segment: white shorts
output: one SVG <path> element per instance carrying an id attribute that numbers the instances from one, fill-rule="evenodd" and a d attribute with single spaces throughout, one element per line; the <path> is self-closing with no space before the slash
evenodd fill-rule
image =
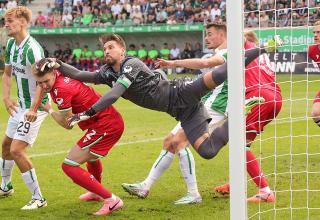
<path id="1" fill-rule="evenodd" d="M 215 111 L 211 109 L 206 108 L 209 115 L 211 119 L 211 120 L 209 124 L 209 133 L 210 133 L 224 121 L 227 117 L 225 114 Z M 171 130 L 171 134 L 174 135 L 176 135 L 178 131 L 182 128 L 181 126 L 181 122 L 180 122 Z"/>
<path id="2" fill-rule="evenodd" d="M 28 143 L 31 147 L 35 141 L 38 134 L 39 129 L 41 125 L 48 113 L 47 113 L 43 111 L 38 111 L 37 121 L 33 122 L 29 122 L 24 120 L 24 114 L 30 109 L 24 109 L 18 108 L 18 112 L 16 114 L 14 111 L 13 116 L 9 117 L 6 133 L 6 135 L 10 138 L 23 141 Z"/>

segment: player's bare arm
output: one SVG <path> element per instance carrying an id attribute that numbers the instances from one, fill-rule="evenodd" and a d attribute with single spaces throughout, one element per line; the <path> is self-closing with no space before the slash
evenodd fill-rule
<path id="1" fill-rule="evenodd" d="M 59 125 L 68 130 L 73 128 L 73 126 L 70 126 L 68 122 L 68 118 L 72 117 L 73 115 L 74 114 L 70 111 L 62 112 L 55 112 L 52 108 L 49 102 L 48 101 L 43 105 L 42 103 L 41 107 L 44 111 L 48 112 Z"/>
<path id="2" fill-rule="evenodd" d="M 162 59 L 158 59 L 156 63 L 156 66 L 165 68 L 182 67 L 192 69 L 196 69 L 211 68 L 222 64 L 225 62 L 223 58 L 219 55 L 213 55 L 215 56 L 209 58 L 203 59 L 198 58 L 188 59 L 175 60 L 171 61 Z"/>
<path id="3" fill-rule="evenodd" d="M 5 65 L 4 73 L 2 77 L 2 91 L 3 101 L 5 105 L 7 112 L 12 116 L 14 112 L 18 112 L 16 108 L 18 107 L 17 103 L 13 100 L 12 100 L 10 95 L 12 82 L 12 69 L 11 65 Z"/>
<path id="4" fill-rule="evenodd" d="M 44 96 L 44 92 L 39 85 L 38 87 L 37 85 L 35 97 L 28 112 L 25 115 L 25 120 L 31 122 L 32 122 L 36 121 L 37 117 L 37 113 L 38 107 L 39 107 Z"/>

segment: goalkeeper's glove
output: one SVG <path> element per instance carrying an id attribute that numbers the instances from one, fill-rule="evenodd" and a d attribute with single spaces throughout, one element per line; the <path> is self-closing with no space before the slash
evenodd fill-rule
<path id="1" fill-rule="evenodd" d="M 88 119 L 96 114 L 95 110 L 91 108 L 86 111 L 81 113 L 75 114 L 71 117 L 68 120 L 68 125 L 71 127 L 80 122 Z"/>
<path id="2" fill-rule="evenodd" d="M 61 61 L 54 58 L 43 58 L 37 62 L 36 65 L 36 69 L 42 72 L 47 71 L 51 69 L 56 69 L 60 67 L 60 63 Z"/>

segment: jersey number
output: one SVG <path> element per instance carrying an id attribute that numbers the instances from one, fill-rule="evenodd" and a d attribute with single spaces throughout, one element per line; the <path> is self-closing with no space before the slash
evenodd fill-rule
<path id="1" fill-rule="evenodd" d="M 29 124 L 31 123 L 27 121 L 25 122 L 19 122 L 18 129 L 17 127 L 17 132 L 22 132 L 26 134 L 29 132 L 31 124 Z"/>

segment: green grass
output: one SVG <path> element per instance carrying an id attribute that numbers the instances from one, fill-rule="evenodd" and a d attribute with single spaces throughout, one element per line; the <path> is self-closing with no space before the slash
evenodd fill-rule
<path id="1" fill-rule="evenodd" d="M 114 213 L 107 218 L 118 219 L 229 219 L 229 199 L 213 192 L 212 188 L 228 180 L 228 147 L 224 148 L 215 159 L 208 161 L 201 159 L 195 152 L 198 185 L 204 201 L 199 205 L 174 206 L 172 202 L 186 194 L 186 188 L 181 176 L 177 159 L 169 169 L 153 187 L 151 193 L 147 199 L 143 200 L 130 196 L 121 189 L 121 182 L 136 182 L 144 179 L 154 161 L 158 156 L 162 146 L 162 140 L 165 136 L 174 126 L 177 122 L 166 114 L 144 109 L 120 99 L 115 105 L 122 114 L 125 121 L 125 132 L 118 145 L 111 150 L 109 155 L 102 160 L 104 165 L 103 178 L 103 184 L 114 193 L 123 199 L 125 206 L 121 211 Z M 298 171 L 320 172 L 320 155 L 307 156 L 301 153 L 319 153 L 319 137 L 315 136 L 319 133 L 319 128 L 310 120 L 305 120 L 309 114 L 312 104 L 312 100 L 319 87 L 319 82 L 304 82 L 307 78 L 303 75 L 294 76 L 292 86 L 292 92 L 290 92 L 290 75 L 279 75 L 278 80 L 281 84 L 284 100 L 292 99 L 301 101 L 284 101 L 283 108 L 276 122 L 267 126 L 264 133 L 258 137 L 252 148 L 255 153 L 265 159 L 261 160 L 262 167 L 267 176 L 271 187 L 277 190 L 300 189 L 307 189 L 307 177 L 309 184 L 309 189 L 319 189 L 320 173 L 307 173 L 287 174 L 290 170 Z M 19 170 L 15 167 L 13 178 L 15 192 L 13 196 L 0 200 L 0 219 L 95 219 L 103 219 L 90 214 L 100 209 L 100 204 L 92 202 L 80 202 L 77 197 L 85 191 L 71 182 L 69 178 L 65 176 L 60 168 L 62 162 L 67 152 L 83 134 L 78 128 L 68 131 L 55 124 L 52 118 L 48 117 L 43 124 L 36 142 L 28 152 L 36 169 L 42 191 L 48 202 L 48 207 L 35 211 L 23 211 L 19 209 L 29 201 L 30 195 L 21 178 Z M 258 212 L 269 211 L 261 214 L 260 219 L 289 219 L 319 219 L 320 211 L 303 209 L 290 209 L 290 200 L 293 208 L 310 206 L 320 208 L 320 192 L 285 192 L 277 193 L 277 204 L 248 204 L 248 217 Z M 4 134 L 8 117 L 2 102 L 0 106 L 0 130 Z M 253 183 L 248 181 L 248 195 L 254 195 L 257 190 Z M 102 94 L 107 90 L 107 86 L 97 86 L 96 89 Z M 293 118 L 301 118 L 290 123 L 289 115 Z M 310 76 L 309 80 L 316 80 L 319 76 Z M 274 157 L 275 152 L 282 157 Z M 296 154 L 290 158 L 289 152 Z M 251 219 L 259 219 L 258 215 Z M 40 154 L 50 154 L 44 156 Z"/>

